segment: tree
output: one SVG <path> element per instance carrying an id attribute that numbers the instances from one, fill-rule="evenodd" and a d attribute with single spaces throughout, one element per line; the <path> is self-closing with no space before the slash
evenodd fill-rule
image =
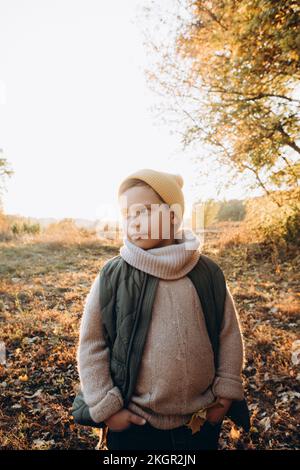
<path id="1" fill-rule="evenodd" d="M 300 165 L 299 157 L 300 63 L 300 6 L 296 0 L 245 0 L 241 2 L 234 0 L 192 0 L 185 3 L 186 14 L 181 16 L 174 35 L 174 47 L 160 47 L 156 44 L 153 49 L 162 57 L 157 70 L 146 70 L 147 77 L 173 99 L 173 109 L 180 124 L 180 131 L 184 148 L 192 143 L 208 145 L 219 161 L 233 167 L 236 173 L 252 173 L 256 185 L 272 196 L 273 189 L 294 189 L 299 187 Z"/>

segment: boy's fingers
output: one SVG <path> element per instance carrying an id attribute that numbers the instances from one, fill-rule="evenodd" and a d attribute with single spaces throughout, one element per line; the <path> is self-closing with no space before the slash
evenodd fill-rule
<path id="1" fill-rule="evenodd" d="M 146 423 L 146 420 L 143 418 L 133 413 L 131 413 L 129 419 L 130 417 L 130 421 L 135 424 L 142 425 Z"/>

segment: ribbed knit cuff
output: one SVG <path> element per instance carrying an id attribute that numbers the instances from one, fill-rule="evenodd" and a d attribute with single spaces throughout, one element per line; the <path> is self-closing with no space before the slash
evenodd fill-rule
<path id="1" fill-rule="evenodd" d="M 242 400 L 244 397 L 244 390 L 243 383 L 242 379 L 238 376 L 233 375 L 229 374 L 224 375 L 220 376 L 216 376 L 212 386 L 212 391 L 214 395 L 220 397 L 235 400 Z"/>
<path id="2" fill-rule="evenodd" d="M 104 421 L 117 412 L 122 409 L 124 405 L 124 401 L 119 388 L 115 386 L 111 389 L 103 399 L 93 407 L 89 407 L 89 411 L 92 419 L 97 423 Z"/>

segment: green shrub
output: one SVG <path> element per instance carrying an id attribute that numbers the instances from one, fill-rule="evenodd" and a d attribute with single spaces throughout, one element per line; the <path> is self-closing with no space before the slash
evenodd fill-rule
<path id="1" fill-rule="evenodd" d="M 11 226 L 11 230 L 14 235 L 30 234 L 34 235 L 40 233 L 40 224 L 36 223 L 32 224 L 24 222 L 22 223 L 13 223 Z"/>

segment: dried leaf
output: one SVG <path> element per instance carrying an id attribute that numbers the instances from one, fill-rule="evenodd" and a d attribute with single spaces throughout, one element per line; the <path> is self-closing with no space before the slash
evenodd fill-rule
<path id="1" fill-rule="evenodd" d="M 195 413 L 192 416 L 190 420 L 186 425 L 188 427 L 192 430 L 192 434 L 193 434 L 199 431 L 205 421 L 206 417 L 206 410 L 200 409 L 202 410 L 199 410 Z"/>
<path id="2" fill-rule="evenodd" d="M 28 381 L 28 377 L 25 373 L 24 375 L 19 376 L 19 380 L 23 382 L 24 382 Z"/>
<path id="3" fill-rule="evenodd" d="M 206 407 L 200 409 L 193 414 L 190 420 L 186 425 L 188 427 L 192 430 L 192 434 L 198 432 L 204 423 L 206 419 L 207 413 L 207 409 L 211 408 L 212 407 L 216 407 L 220 408 L 224 407 L 222 403 L 219 402 L 219 397 L 217 397 L 217 399 L 212 403 Z"/>
<path id="4" fill-rule="evenodd" d="M 230 435 L 231 439 L 236 440 L 238 440 L 240 438 L 240 434 L 241 434 L 239 429 L 234 426 L 232 426 L 230 431 Z"/>
<path id="5" fill-rule="evenodd" d="M 261 420 L 260 421 L 260 425 L 264 427 L 264 431 L 267 431 L 271 426 L 271 422 L 269 417 L 266 417 Z"/>
<path id="6" fill-rule="evenodd" d="M 297 340 L 292 343 L 292 351 L 291 360 L 294 366 L 295 365 L 299 365 L 300 361 L 300 340 Z"/>

